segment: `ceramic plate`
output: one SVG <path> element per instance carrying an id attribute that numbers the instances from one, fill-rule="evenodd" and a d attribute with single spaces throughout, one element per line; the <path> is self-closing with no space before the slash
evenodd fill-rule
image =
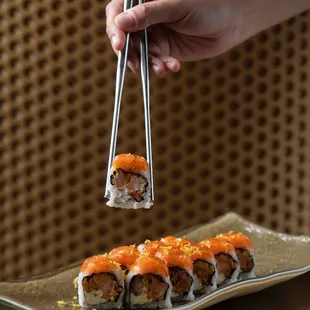
<path id="1" fill-rule="evenodd" d="M 211 223 L 190 229 L 177 235 L 184 235 L 188 238 L 194 241 L 199 241 L 208 237 L 215 236 L 216 234 L 233 230 L 243 232 L 250 236 L 253 241 L 256 250 L 257 260 L 257 277 L 253 279 L 240 281 L 240 282 L 219 288 L 214 292 L 208 295 L 204 295 L 193 301 L 182 304 L 174 305 L 173 310 L 198 309 L 202 309 L 233 297 L 245 295 L 259 291 L 274 285 L 291 279 L 310 271 L 310 238 L 302 236 L 297 237 L 273 232 L 245 220 L 233 213 L 229 213 Z M 58 309 L 62 306 L 57 303 L 64 300 L 64 305 L 71 307 L 77 306 L 75 309 L 81 309 L 77 305 L 77 300 L 73 297 L 78 295 L 73 285 L 73 280 L 78 274 L 81 261 L 72 265 L 62 268 L 50 273 L 16 282 L 9 282 L 0 283 L 0 302 L 1 302 L 17 309 L 34 309 L 43 310 Z"/>

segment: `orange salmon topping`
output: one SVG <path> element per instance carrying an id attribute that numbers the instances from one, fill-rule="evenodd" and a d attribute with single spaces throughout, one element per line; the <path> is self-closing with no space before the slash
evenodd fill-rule
<path id="1" fill-rule="evenodd" d="M 151 254 L 151 255 L 157 252 L 157 251 L 162 249 L 165 245 L 163 242 L 159 241 L 148 241 L 138 246 L 138 249 L 140 253 L 145 254 Z"/>
<path id="2" fill-rule="evenodd" d="M 195 244 L 188 239 L 184 237 L 180 238 L 177 238 L 172 236 L 168 236 L 166 237 L 161 239 L 162 242 L 166 244 L 166 246 L 167 246 L 174 249 L 174 250 L 178 250 L 183 253 L 186 254 L 191 253 L 192 251 L 192 246 Z"/>
<path id="3" fill-rule="evenodd" d="M 113 169 L 120 169 L 126 172 L 132 173 L 141 171 L 145 172 L 148 171 L 149 167 L 147 162 L 145 158 L 143 157 L 131 154 L 120 154 L 115 157 L 115 158 L 112 165 Z"/>
<path id="4" fill-rule="evenodd" d="M 208 247 L 202 245 L 192 246 L 192 252 L 190 253 L 188 253 L 188 255 L 193 261 L 198 260 L 203 260 L 210 261 L 214 260 L 214 256 L 208 248 Z"/>
<path id="5" fill-rule="evenodd" d="M 230 233 L 222 234 L 219 235 L 215 238 L 227 240 L 229 242 L 236 248 L 249 249 L 253 248 L 253 244 L 249 237 L 244 234 L 235 232 L 228 232 Z"/>
<path id="6" fill-rule="evenodd" d="M 139 253 L 136 247 L 134 246 L 121 246 L 110 251 L 108 257 L 117 263 L 123 265 L 121 266 L 127 267 L 135 263 L 136 259 L 139 257 Z"/>
<path id="7" fill-rule="evenodd" d="M 216 255 L 220 253 L 225 253 L 227 254 L 235 252 L 234 246 L 230 243 L 224 239 L 216 238 L 208 238 L 200 242 L 200 244 L 205 246 L 213 255 Z"/>
<path id="8" fill-rule="evenodd" d="M 193 270 L 193 262 L 191 258 L 187 255 L 183 254 L 178 251 L 168 250 L 169 249 L 164 249 L 161 251 L 156 252 L 156 256 L 163 260 L 168 266 L 169 267 L 173 267 L 173 266 L 182 268 L 186 270 Z"/>
<path id="9" fill-rule="evenodd" d="M 136 261 L 130 268 L 130 271 L 140 275 L 151 274 L 155 274 L 160 275 L 166 277 L 168 277 L 169 273 L 168 268 L 164 261 L 156 257 L 148 256 L 140 256 Z"/>
<path id="10" fill-rule="evenodd" d="M 173 246 L 178 246 L 180 247 L 185 245 L 190 246 L 194 243 L 185 237 L 179 238 L 172 236 L 166 236 L 168 237 L 161 238 L 161 241 L 167 244 L 169 244 Z"/>
<path id="11" fill-rule="evenodd" d="M 99 255 L 93 256 L 85 260 L 80 269 L 80 271 L 84 273 L 87 277 L 87 275 L 96 274 L 100 274 L 100 273 L 113 271 L 117 269 L 120 269 L 119 264 L 118 264 L 109 258 L 108 258 L 106 254 L 104 255 Z"/>

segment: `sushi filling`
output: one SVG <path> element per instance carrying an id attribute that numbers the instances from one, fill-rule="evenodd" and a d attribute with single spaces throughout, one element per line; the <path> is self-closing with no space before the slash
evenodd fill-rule
<path id="1" fill-rule="evenodd" d="M 90 293 L 95 292 L 100 294 L 100 298 L 104 301 L 116 301 L 119 297 L 123 289 L 121 286 L 119 286 L 115 276 L 113 274 L 107 273 L 104 273 L 100 274 L 96 274 L 89 276 L 83 278 L 82 283 L 83 288 L 86 293 Z"/>
<path id="2" fill-rule="evenodd" d="M 131 173 L 126 172 L 121 169 L 116 169 L 112 174 L 110 178 L 110 183 L 114 186 L 120 191 L 124 191 L 125 196 L 127 196 L 127 201 L 131 199 L 133 199 L 138 202 L 142 201 L 147 189 L 148 183 L 147 179 L 141 175 L 137 174 Z"/>
<path id="3" fill-rule="evenodd" d="M 186 295 L 189 293 L 193 280 L 190 276 L 185 270 L 178 267 L 170 267 L 169 270 L 170 278 L 172 286 L 172 293 L 173 295 L 182 296 Z"/>
<path id="4" fill-rule="evenodd" d="M 145 275 L 138 275 L 134 276 L 130 283 L 131 289 L 131 295 L 130 299 L 132 304 L 143 304 L 152 302 L 161 301 L 165 299 L 166 295 L 169 285 L 158 275 L 147 274 Z"/>
<path id="5" fill-rule="evenodd" d="M 244 249 L 236 249 L 236 253 L 240 263 L 240 266 L 241 272 L 245 273 L 249 273 L 253 268 L 255 264 L 254 265 L 254 260 L 250 252 Z"/>
<path id="6" fill-rule="evenodd" d="M 212 279 L 215 273 L 215 269 L 213 265 L 207 262 L 200 260 L 196 260 L 194 263 L 194 267 L 193 272 L 194 270 L 194 275 L 197 277 L 201 284 L 204 287 L 212 285 Z"/>
<path id="7" fill-rule="evenodd" d="M 218 272 L 226 278 L 224 279 L 230 279 L 237 267 L 237 262 L 230 256 L 226 254 L 222 253 L 215 256 L 217 262 L 218 268 Z"/>

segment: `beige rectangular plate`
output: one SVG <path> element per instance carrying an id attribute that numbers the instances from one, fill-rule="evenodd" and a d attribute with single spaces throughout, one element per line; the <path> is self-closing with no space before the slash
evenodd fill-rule
<path id="1" fill-rule="evenodd" d="M 253 241 L 256 250 L 257 260 L 257 277 L 253 279 L 241 281 L 237 283 L 220 288 L 208 295 L 204 295 L 191 302 L 183 304 L 174 305 L 173 309 L 183 310 L 188 309 L 202 309 L 231 298 L 257 292 L 271 286 L 291 279 L 310 271 L 310 238 L 302 236 L 297 237 L 283 234 L 276 233 L 244 220 L 234 213 L 230 213 L 210 223 L 190 229 L 177 235 L 184 235 L 188 238 L 194 241 L 199 241 L 207 237 L 212 237 L 219 233 L 231 231 L 231 230 L 243 232 L 250 236 Z M 59 308 L 57 301 L 63 300 L 70 303 L 77 301 L 72 298 L 78 294 L 72 284 L 75 277 L 77 276 L 81 262 L 78 262 L 72 265 L 67 266 L 53 272 L 13 283 L 0 283 L 0 302 L 11 306 L 17 309 L 30 309 L 47 310 Z"/>

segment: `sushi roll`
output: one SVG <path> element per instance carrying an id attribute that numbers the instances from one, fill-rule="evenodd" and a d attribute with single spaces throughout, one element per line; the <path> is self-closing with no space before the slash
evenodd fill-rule
<path id="1" fill-rule="evenodd" d="M 111 207 L 131 209 L 136 209 L 143 208 L 148 209 L 154 204 L 151 200 L 150 185 L 150 179 L 149 166 L 145 158 L 131 154 L 121 154 L 116 156 L 110 169 L 110 178 L 108 186 L 109 198 L 107 205 Z"/>
<path id="2" fill-rule="evenodd" d="M 218 278 L 218 285 L 225 283 L 226 284 L 232 283 L 237 281 L 240 271 L 240 266 L 238 258 L 236 254 L 235 249 L 232 244 L 227 241 L 223 239 L 207 238 L 199 243 L 200 245 L 204 245 L 214 256 L 216 260 L 217 264 Z"/>
<path id="3" fill-rule="evenodd" d="M 119 265 L 107 257 L 107 255 L 96 255 L 85 260 L 80 269 L 80 272 L 78 278 L 78 293 L 80 306 L 87 308 L 113 309 L 117 308 L 118 309 L 122 308 L 125 290 L 122 270 Z"/>
<path id="4" fill-rule="evenodd" d="M 187 300 L 194 300 L 193 287 L 194 278 L 193 275 L 193 264 L 191 259 L 186 255 L 182 251 L 182 250 L 172 243 L 172 242 L 168 244 L 161 241 L 148 241 L 143 244 L 139 245 L 138 248 L 141 253 L 145 255 L 149 255 L 158 257 L 166 263 L 169 269 L 170 280 L 172 285 L 172 290 L 171 297 L 172 301 Z"/>
<path id="5" fill-rule="evenodd" d="M 158 258 L 147 255 L 143 255 L 137 259 L 133 265 L 129 268 L 129 272 L 126 279 L 127 303 L 132 308 L 172 308 L 171 299 L 171 285 L 168 268 L 166 264 Z"/>
<path id="6" fill-rule="evenodd" d="M 179 238 L 169 236 L 161 239 L 167 246 L 172 246 L 172 249 L 177 250 L 188 256 L 192 260 L 193 264 L 193 292 L 206 293 L 213 291 L 217 288 L 217 284 L 218 276 L 216 262 L 214 255 L 208 250 L 208 248 L 202 245 L 197 245 L 185 237 Z"/>
<path id="7" fill-rule="evenodd" d="M 218 235 L 217 238 L 224 239 L 231 243 L 234 247 L 240 264 L 240 279 L 246 279 L 255 277 L 255 267 L 256 261 L 253 244 L 249 237 L 244 234 L 235 232 L 228 232 L 230 233 L 222 234 Z"/>
<path id="8" fill-rule="evenodd" d="M 194 281 L 193 288 L 194 292 L 201 293 L 209 293 L 215 290 L 217 287 L 218 278 L 217 265 L 214 255 L 205 247 L 201 245 L 193 246 L 191 248 L 187 248 L 188 257 L 189 256 L 193 262 L 193 269 Z"/>
<path id="9" fill-rule="evenodd" d="M 164 261 L 167 265 L 169 269 L 169 273 L 170 279 L 172 285 L 171 300 L 173 301 L 192 300 L 195 298 L 193 293 L 194 285 L 193 267 L 193 263 L 190 257 L 181 252 L 180 250 L 174 249 L 170 246 L 168 246 L 156 251 L 156 254 L 152 248 L 152 255 L 155 255 Z"/>
<path id="10" fill-rule="evenodd" d="M 137 249 L 134 245 L 129 245 L 131 246 L 123 246 L 115 248 L 109 252 L 108 257 L 118 264 L 120 264 L 121 268 L 127 273 L 130 266 L 133 265 L 140 255 L 140 254 Z"/>

